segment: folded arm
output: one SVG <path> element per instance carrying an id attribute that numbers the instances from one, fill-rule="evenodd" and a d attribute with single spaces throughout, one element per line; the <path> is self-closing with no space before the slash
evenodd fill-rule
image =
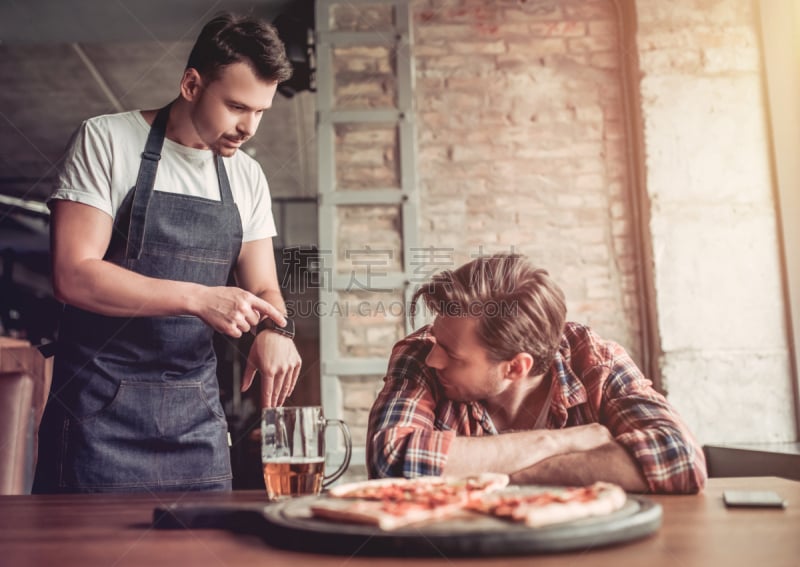
<path id="1" fill-rule="evenodd" d="M 602 419 L 609 428 L 609 441 L 589 450 L 565 452 L 542 461 L 530 467 L 516 471 L 511 481 L 518 484 L 549 484 L 584 485 L 599 481 L 612 482 L 631 492 L 678 493 L 696 493 L 704 487 L 707 474 L 703 453 L 664 398 L 652 389 L 647 382 L 630 384 L 621 389 L 619 380 L 611 379 L 607 387 L 613 397 L 605 402 Z M 557 432 L 566 432 L 577 428 L 571 427 Z"/>
<path id="2" fill-rule="evenodd" d="M 696 493 L 704 488 L 707 477 L 706 463 L 702 450 L 670 403 L 654 389 L 625 351 L 615 344 L 616 348 L 608 377 L 605 381 L 602 402 L 600 408 L 600 422 L 610 429 L 615 442 L 640 469 L 647 491 L 657 493 Z"/>
<path id="3" fill-rule="evenodd" d="M 584 485 L 599 481 L 613 482 L 632 492 L 677 493 L 696 493 L 704 487 L 707 476 L 705 461 L 702 451 L 674 409 L 663 396 L 654 390 L 650 381 L 646 379 L 627 353 L 618 345 L 609 341 L 603 346 L 608 349 L 608 363 L 591 369 L 583 378 L 592 381 L 591 372 L 601 372 L 603 389 L 599 409 L 599 421 L 609 432 L 609 441 L 587 450 L 567 451 L 512 474 L 512 481 L 521 484 L 555 484 Z"/>
<path id="4" fill-rule="evenodd" d="M 534 466 L 557 456 L 569 453 L 588 451 L 612 442 L 608 429 L 598 424 L 589 424 L 558 430 L 550 430 L 544 429 L 503 433 L 498 435 L 482 437 L 458 437 L 452 442 L 443 474 L 459 475 L 486 472 L 495 472 L 511 474 Z"/>

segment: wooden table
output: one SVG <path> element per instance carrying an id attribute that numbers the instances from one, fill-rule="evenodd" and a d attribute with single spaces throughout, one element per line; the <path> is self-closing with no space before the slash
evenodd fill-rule
<path id="1" fill-rule="evenodd" d="M 594 567 L 613 566 L 681 567 L 698 566 L 797 567 L 800 556 L 800 482 L 780 478 L 713 478 L 703 494 L 692 496 L 653 496 L 663 507 L 663 525 L 656 534 L 645 539 L 614 547 L 553 555 L 465 559 L 431 558 L 382 558 L 333 556 L 285 551 L 269 547 L 260 538 L 215 530 L 154 530 L 150 524 L 154 507 L 176 501 L 257 502 L 265 498 L 260 491 L 244 491 L 225 494 L 122 495 L 0 496 L 0 565 L 23 566 L 92 567 L 158 566 L 225 567 L 267 565 L 271 567 L 315 565 L 342 567 L 346 565 L 375 567 L 442 566 L 458 563 L 481 566 L 515 566 L 560 567 L 590 565 Z M 790 503 L 786 510 L 725 509 L 721 492 L 727 488 L 765 489 L 778 491 Z"/>

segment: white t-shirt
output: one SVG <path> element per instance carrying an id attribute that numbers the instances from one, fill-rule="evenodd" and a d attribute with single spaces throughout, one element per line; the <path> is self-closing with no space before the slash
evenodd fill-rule
<path id="1" fill-rule="evenodd" d="M 139 110 L 99 116 L 85 120 L 73 137 L 58 176 L 57 187 L 51 198 L 74 201 L 95 207 L 115 218 L 123 199 L 136 183 L 141 157 L 150 128 Z M 234 199 L 242 221 L 244 243 L 277 235 L 272 213 L 269 187 L 260 165 L 243 151 L 237 151 L 231 158 L 223 158 Z M 219 187 L 213 151 L 187 147 L 165 138 L 153 190 L 190 195 L 220 201 Z"/>

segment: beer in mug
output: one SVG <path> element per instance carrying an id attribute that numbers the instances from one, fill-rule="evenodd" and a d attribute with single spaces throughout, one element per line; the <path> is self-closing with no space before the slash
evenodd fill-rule
<path id="1" fill-rule="evenodd" d="M 262 466 L 266 490 L 269 499 L 274 500 L 301 495 L 316 494 L 343 474 L 349 464 L 352 449 L 349 430 L 346 424 L 340 420 L 326 419 L 322 413 L 322 408 L 318 406 L 288 407 L 267 408 L 263 410 L 261 423 L 262 445 Z M 327 425 L 336 425 L 341 429 L 345 443 L 345 455 L 343 463 L 333 474 L 325 477 L 325 431 Z"/>

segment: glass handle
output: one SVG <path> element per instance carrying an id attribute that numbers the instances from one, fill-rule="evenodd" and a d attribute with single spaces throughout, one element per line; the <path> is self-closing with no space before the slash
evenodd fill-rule
<path id="1" fill-rule="evenodd" d="M 345 454 L 344 459 L 340 466 L 332 475 L 324 477 L 323 488 L 326 488 L 342 476 L 349 466 L 351 458 L 352 449 L 351 436 L 349 428 L 345 422 L 337 419 L 328 419 L 325 426 L 333 424 L 339 426 L 345 441 Z"/>

